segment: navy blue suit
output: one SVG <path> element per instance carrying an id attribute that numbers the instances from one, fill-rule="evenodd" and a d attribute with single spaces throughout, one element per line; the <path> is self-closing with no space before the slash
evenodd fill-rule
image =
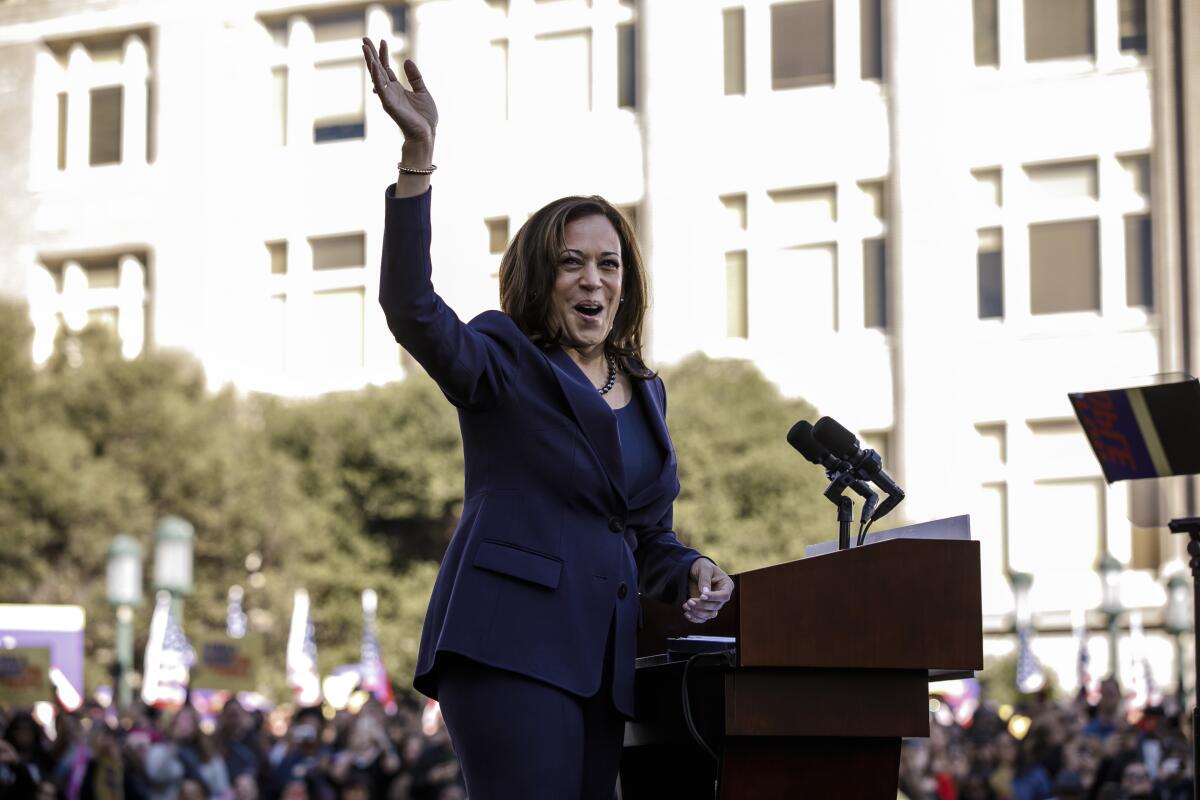
<path id="1" fill-rule="evenodd" d="M 388 187 L 380 300 L 394 338 L 423 366 L 458 410 L 465 457 L 465 498 L 462 516 L 444 557 L 425 618 L 414 685 L 427 696 L 438 697 L 438 653 L 456 653 L 476 662 L 534 678 L 584 698 L 595 694 L 601 686 L 606 644 L 612 625 L 611 700 L 619 712 L 632 718 L 635 641 L 639 615 L 638 592 L 679 605 L 686 599 L 689 567 L 699 554 L 678 541 L 672 529 L 672 504 L 679 491 L 674 451 L 665 424 L 666 400 L 661 379 L 631 381 L 666 457 L 660 475 L 631 498 L 627 494 L 615 414 L 570 357 L 559 347 L 542 348 L 531 342 L 505 313 L 489 310 L 464 325 L 433 291 L 429 250 L 431 190 L 415 197 L 396 199 Z"/>

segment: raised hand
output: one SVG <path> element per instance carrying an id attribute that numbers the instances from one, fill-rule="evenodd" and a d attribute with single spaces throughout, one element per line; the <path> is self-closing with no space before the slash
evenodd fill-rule
<path id="1" fill-rule="evenodd" d="M 406 141 L 432 141 L 437 127 L 438 115 L 435 104 L 415 63 L 410 59 L 405 60 L 403 67 L 412 90 L 405 89 L 390 66 L 386 40 L 381 40 L 378 54 L 370 39 L 364 38 L 362 48 L 368 72 L 384 109 L 400 128 Z"/>

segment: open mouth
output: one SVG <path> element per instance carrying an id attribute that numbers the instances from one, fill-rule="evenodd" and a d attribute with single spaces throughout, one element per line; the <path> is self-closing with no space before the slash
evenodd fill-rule
<path id="1" fill-rule="evenodd" d="M 575 310 L 587 317 L 597 317 L 601 312 L 603 308 L 599 303 L 588 301 L 574 305 Z"/>

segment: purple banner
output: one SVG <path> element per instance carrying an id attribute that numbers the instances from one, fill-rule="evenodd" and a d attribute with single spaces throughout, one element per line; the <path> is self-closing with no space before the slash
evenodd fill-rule
<path id="1" fill-rule="evenodd" d="M 1085 393 L 1072 393 L 1069 397 L 1108 482 L 1158 477 L 1158 473 L 1151 459 L 1141 430 L 1131 407 L 1125 389 Z"/>

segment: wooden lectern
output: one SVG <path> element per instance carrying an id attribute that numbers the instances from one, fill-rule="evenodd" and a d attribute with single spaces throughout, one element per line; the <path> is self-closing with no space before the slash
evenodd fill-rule
<path id="1" fill-rule="evenodd" d="M 733 575 L 736 594 L 716 619 L 703 625 L 687 624 L 678 608 L 642 598 L 644 625 L 638 636 L 637 720 L 628 724 L 621 769 L 622 800 L 713 797 L 718 765 L 694 740 L 685 721 L 682 700 L 685 656 L 667 656 L 667 638 L 694 635 L 735 637 L 736 656 L 717 666 L 720 656 L 704 655 L 687 670 L 688 697 L 693 726 L 720 758 L 719 798 L 876 798 L 894 800 L 897 790 L 901 737 L 928 737 L 928 681 L 969 675 L 983 667 L 979 546 L 976 541 L 894 539 Z"/>

